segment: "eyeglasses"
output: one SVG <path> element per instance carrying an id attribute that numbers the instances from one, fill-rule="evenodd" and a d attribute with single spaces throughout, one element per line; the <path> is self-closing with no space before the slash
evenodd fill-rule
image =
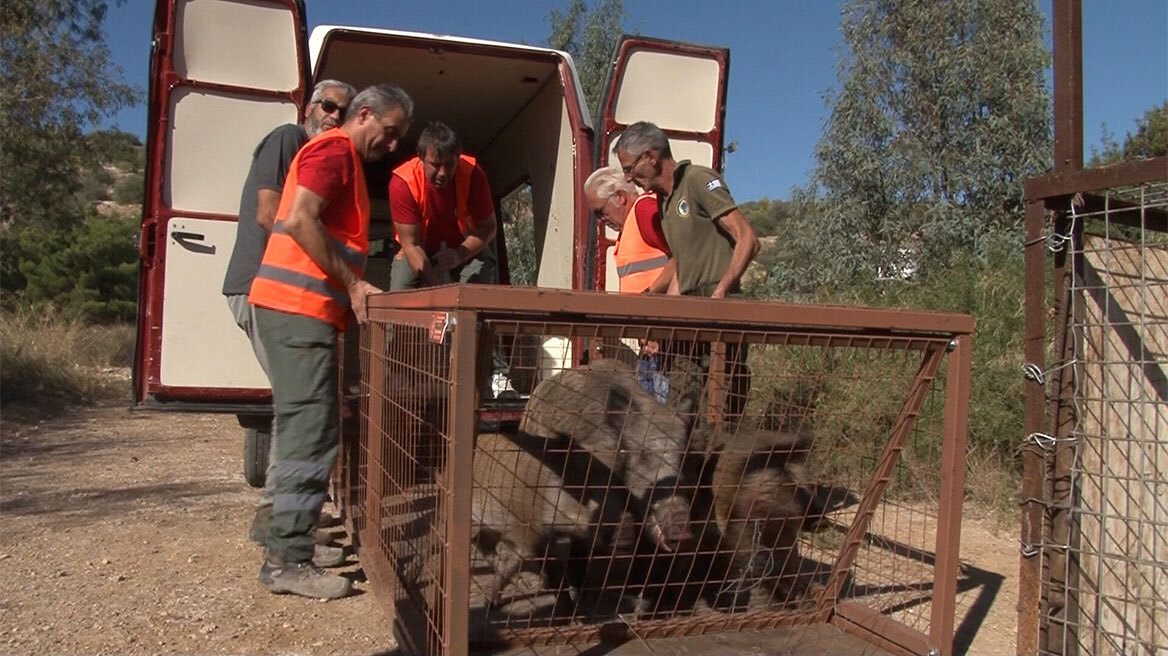
<path id="1" fill-rule="evenodd" d="M 347 106 L 341 105 L 331 99 L 325 99 L 317 102 L 325 113 L 332 113 L 337 112 L 338 116 L 338 119 L 343 119 L 347 110 Z"/>
<path id="2" fill-rule="evenodd" d="M 631 173 L 632 169 L 647 155 L 649 151 L 645 149 L 630 165 L 621 167 L 623 173 L 627 175 Z"/>

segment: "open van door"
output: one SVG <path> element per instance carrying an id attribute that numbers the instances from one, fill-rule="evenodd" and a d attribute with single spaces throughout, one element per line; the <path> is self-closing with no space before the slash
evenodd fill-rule
<path id="1" fill-rule="evenodd" d="M 627 126 L 639 121 L 651 121 L 660 127 L 668 137 L 675 160 L 688 160 L 717 170 L 721 170 L 729 54 L 729 49 L 625 35 L 617 44 L 597 122 L 595 164 L 600 168 L 615 159 L 613 149 L 616 140 Z M 612 256 L 617 234 L 593 217 L 596 259 L 593 268 L 594 289 L 616 291 L 619 285 Z"/>
<path id="2" fill-rule="evenodd" d="M 149 94 L 146 183 L 141 231 L 138 319 L 133 387 L 136 405 L 245 412 L 268 404 L 271 392 L 245 335 L 235 324 L 220 289 L 233 247 L 240 196 L 255 146 L 273 127 L 296 122 L 303 113 L 310 84 L 303 0 L 157 0 L 155 12 Z"/>

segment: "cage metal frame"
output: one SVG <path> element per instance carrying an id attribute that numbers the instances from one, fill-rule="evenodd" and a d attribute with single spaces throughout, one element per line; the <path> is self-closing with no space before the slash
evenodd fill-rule
<path id="1" fill-rule="evenodd" d="M 1071 232 L 1073 211 L 1109 213 L 1109 220 L 1157 233 L 1168 232 L 1166 212 L 1127 205 L 1110 197 L 1107 191 L 1168 180 L 1168 157 L 1163 156 L 1089 169 L 1084 169 L 1082 0 L 1052 0 L 1054 169 L 1051 174 L 1030 179 L 1024 184 L 1025 358 L 1029 372 L 1024 385 L 1024 432 L 1022 448 L 1022 507 L 1020 533 L 1019 592 L 1016 649 L 1017 656 L 1032 656 L 1040 653 L 1075 654 L 1068 645 L 1051 643 L 1050 625 L 1066 625 L 1069 612 L 1077 612 L 1075 596 L 1060 573 L 1067 572 L 1071 550 L 1060 547 L 1069 544 L 1074 526 L 1074 471 L 1077 447 L 1069 437 L 1075 428 L 1073 367 L 1060 366 L 1046 379 L 1048 355 L 1057 363 L 1071 362 L 1075 356 L 1074 324 L 1077 304 L 1071 302 L 1074 261 L 1067 255 L 1081 250 L 1081 233 Z M 1058 248 L 1048 255 L 1048 240 L 1053 233 L 1075 240 L 1071 248 Z M 1053 273 L 1053 307 L 1048 307 L 1048 272 Z M 1054 577 L 1044 580 L 1043 572 L 1054 572 Z M 1043 545 L 1047 534 L 1052 544 Z"/>
<path id="2" fill-rule="evenodd" d="M 482 394 L 493 336 L 483 328 L 493 320 L 537 320 L 547 324 L 581 322 L 619 325 L 688 327 L 708 339 L 725 330 L 781 331 L 796 343 L 815 345 L 843 339 L 922 352 L 918 370 L 889 440 L 885 443 L 829 575 L 828 584 L 818 593 L 812 611 L 799 610 L 782 621 L 739 620 L 740 630 L 764 628 L 793 623 L 830 623 L 888 651 L 906 654 L 949 654 L 953 644 L 958 584 L 960 535 L 968 433 L 968 404 L 974 319 L 966 315 L 830 306 L 814 306 L 755 301 L 613 295 L 604 293 L 469 285 L 450 286 L 370 296 L 366 304 L 370 322 L 407 323 L 449 341 L 449 385 L 445 408 L 449 430 L 444 479 L 438 484 L 447 498 L 440 626 L 433 627 L 439 639 L 422 641 L 407 628 L 426 621 L 412 600 L 393 599 L 384 582 L 391 577 L 384 554 L 360 546 L 375 543 L 376 521 L 383 509 L 366 507 L 385 490 L 359 490 L 361 472 L 372 466 L 373 448 L 350 396 L 336 482 L 338 499 L 379 603 L 401 630 L 395 632 L 407 653 L 466 654 L 469 647 L 471 488 L 470 472 Z M 946 359 L 939 493 L 929 628 L 927 634 L 854 601 L 839 599 L 845 577 L 856 558 L 927 388 Z M 687 627 L 669 619 L 654 621 L 659 636 L 702 631 L 698 621 Z M 362 371 L 362 411 L 368 408 L 369 380 L 378 380 L 379 371 Z M 374 330 L 370 350 L 386 348 Z M 574 344 L 574 361 L 586 351 L 583 344 Z M 710 382 L 706 393 L 719 395 L 718 384 Z M 601 637 L 595 632 L 581 637 Z"/>

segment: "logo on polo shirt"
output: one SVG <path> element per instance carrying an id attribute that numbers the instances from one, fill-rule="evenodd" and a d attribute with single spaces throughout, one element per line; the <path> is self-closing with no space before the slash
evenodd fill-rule
<path id="1" fill-rule="evenodd" d="M 683 198 L 679 202 L 677 210 L 679 215 L 682 217 L 688 217 L 690 210 L 687 200 Z"/>

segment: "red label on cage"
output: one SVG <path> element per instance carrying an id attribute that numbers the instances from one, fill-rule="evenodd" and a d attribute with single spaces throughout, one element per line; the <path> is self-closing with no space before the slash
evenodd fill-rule
<path id="1" fill-rule="evenodd" d="M 448 314 L 444 312 L 440 312 L 433 315 L 432 321 L 429 334 L 430 340 L 436 343 L 443 343 L 445 335 L 450 325 L 450 318 Z"/>

